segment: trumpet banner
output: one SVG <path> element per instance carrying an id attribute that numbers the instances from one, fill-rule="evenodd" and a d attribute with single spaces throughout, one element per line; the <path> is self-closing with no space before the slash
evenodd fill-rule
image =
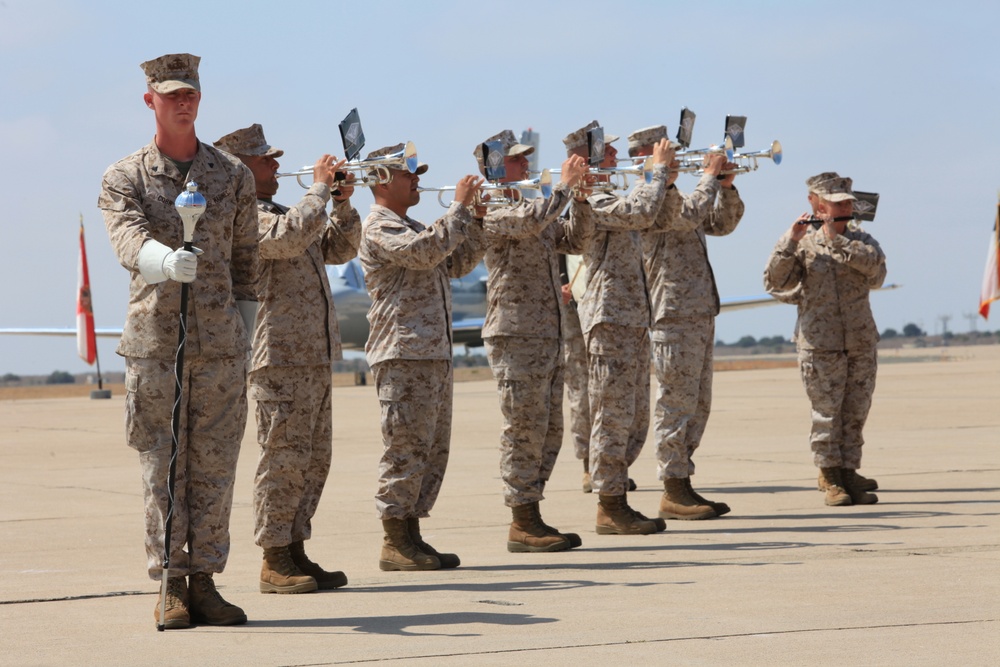
<path id="1" fill-rule="evenodd" d="M 995 220 L 981 292 L 979 312 L 984 319 L 988 319 L 989 312 L 991 303 L 1000 299 L 1000 264 L 998 264 L 998 254 L 1000 254 L 1000 202 L 998 202 L 997 214 Z"/>
<path id="2" fill-rule="evenodd" d="M 95 362 L 97 353 L 95 328 L 88 269 L 85 246 L 83 222 L 81 218 L 79 237 L 80 251 L 78 268 L 77 324 L 77 336 L 78 354 L 86 363 L 91 364 Z"/>

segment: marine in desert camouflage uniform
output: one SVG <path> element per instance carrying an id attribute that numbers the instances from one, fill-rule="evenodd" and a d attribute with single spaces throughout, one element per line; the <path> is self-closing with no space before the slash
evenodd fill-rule
<path id="1" fill-rule="evenodd" d="M 126 358 L 126 440 L 140 454 L 145 502 L 146 550 L 150 578 L 160 579 L 168 501 L 167 483 L 172 441 L 171 419 L 175 389 L 174 365 L 179 331 L 181 282 L 191 282 L 173 512 L 168 590 L 163 627 L 186 628 L 192 621 L 216 626 L 246 623 L 244 611 L 220 598 L 212 576 L 223 571 L 229 554 L 229 525 L 236 465 L 247 416 L 245 377 L 250 325 L 256 308 L 257 232 L 253 177 L 236 158 L 197 140 L 194 125 L 201 97 L 197 56 L 173 53 L 142 64 L 148 87 L 143 99 L 156 117 L 156 135 L 151 143 L 106 169 L 98 204 L 103 213 L 112 247 L 120 263 L 131 273 L 126 325 L 116 352 Z M 183 226 L 173 203 L 188 181 L 195 181 L 208 204 L 194 231 L 195 253 L 183 250 Z M 159 603 L 153 613 L 159 625 Z"/>
<path id="2" fill-rule="evenodd" d="M 690 480 L 696 469 L 691 457 L 702 439 L 711 408 L 715 317 L 720 311 L 719 295 L 707 251 L 706 235 L 723 236 L 734 231 L 744 212 L 744 206 L 733 184 L 735 173 L 729 173 L 720 180 L 720 172 L 736 168 L 722 154 L 710 154 L 705 157 L 703 174 L 691 195 L 684 195 L 673 185 L 679 172 L 671 169 L 665 198 L 656 221 L 642 236 L 646 272 L 649 281 L 654 323 L 651 332 L 654 366 L 659 388 L 654 415 L 654 431 L 657 448 L 658 478 L 665 483 L 658 516 L 665 519 L 708 519 L 727 513 L 731 510 L 725 503 L 706 500 L 694 491 Z M 650 156 L 654 142 L 667 137 L 666 126 L 661 125 L 635 131 L 629 138 L 629 155 L 635 157 Z"/>
<path id="3" fill-rule="evenodd" d="M 812 409 L 811 448 L 825 488 L 825 504 L 834 506 L 876 503 L 877 495 L 868 492 L 873 481 L 860 477 L 856 472 L 861 464 L 864 426 L 871 404 L 876 378 L 878 332 L 870 309 L 869 293 L 883 284 L 886 274 L 885 256 L 876 240 L 864 231 L 848 228 L 853 206 L 852 181 L 831 171 L 810 178 L 806 183 L 823 226 L 813 230 L 809 213 L 801 216 L 778 242 L 765 268 L 764 282 L 766 290 L 781 301 L 797 304 L 798 314 L 794 338 L 798 348 L 800 372 Z"/>
<path id="4" fill-rule="evenodd" d="M 572 190 L 587 172 L 585 159 L 575 155 L 563 163 L 560 180 L 549 198 L 524 199 L 511 205 L 490 207 L 483 221 L 486 247 L 485 263 L 488 270 L 486 315 L 483 331 L 488 360 L 497 383 L 503 422 L 500 444 L 500 467 L 506 505 L 512 509 L 513 520 L 509 528 L 507 547 L 510 552 L 557 552 L 581 545 L 579 535 L 562 533 L 542 522 L 539 505 L 562 443 L 561 283 L 559 276 L 558 253 L 582 253 L 593 231 L 590 218 L 562 219 L 558 217 L 573 197 Z M 507 183 L 526 179 L 529 156 L 535 148 L 517 143 L 512 130 L 505 130 L 485 141 L 501 143 Z M 516 190 L 502 193 L 513 200 Z M 482 171 L 481 150 L 476 149 Z"/>
<path id="5" fill-rule="evenodd" d="M 578 313 L 579 304 L 572 291 L 575 280 L 584 281 L 583 275 L 584 267 L 581 257 L 574 271 L 569 270 L 565 255 L 560 255 L 561 300 L 563 307 L 562 329 L 564 378 L 567 401 L 569 405 L 569 429 L 575 457 L 582 462 L 584 467 L 582 486 L 584 493 L 592 493 L 592 487 L 589 471 L 589 444 L 591 429 L 588 395 L 587 391 L 588 375 L 586 352 L 586 345 Z"/>
<path id="6" fill-rule="evenodd" d="M 468 208 L 482 180 L 470 175 L 458 181 L 454 201 L 443 217 L 429 227 L 407 216 L 408 209 L 419 202 L 418 182 L 428 166 L 420 164 L 415 173 L 393 168 L 391 182 L 371 188 L 376 201 L 363 224 L 359 254 L 372 304 L 368 314 L 370 332 L 366 347 L 367 360 L 372 369 L 381 406 L 383 453 L 380 463 L 376 508 L 385 533 L 379 564 L 381 570 L 430 570 L 459 566 L 460 560 L 455 554 L 439 552 L 421 539 L 419 520 L 430 515 L 443 481 L 450 447 L 453 387 L 450 278 L 467 274 L 483 259 L 482 229 Z M 368 157 L 375 158 L 401 151 L 402 144 L 373 151 Z"/>
<path id="7" fill-rule="evenodd" d="M 579 311 L 587 346 L 589 373 L 589 396 L 592 425 L 590 445 L 590 470 L 594 489 L 600 494 L 596 530 L 600 534 L 648 534 L 665 528 L 663 520 L 650 520 L 630 508 L 627 501 L 628 467 L 635 461 L 643 446 L 648 428 L 649 404 L 649 348 L 650 304 L 642 257 L 641 232 L 654 223 L 666 190 L 667 166 L 673 159 L 674 149 L 665 140 L 655 144 L 652 182 L 640 182 L 626 198 L 610 192 L 595 192 L 582 202 L 573 202 L 571 216 L 592 216 L 596 230 L 594 239 L 584 257 L 586 268 L 586 290 Z M 586 132 L 599 125 L 595 121 L 564 138 L 568 155 L 584 155 L 587 151 Z M 611 144 L 616 138 L 605 136 L 605 167 L 615 167 L 617 152 Z"/>
<path id="8" fill-rule="evenodd" d="M 289 208 L 273 202 L 278 186 L 277 172 L 283 151 L 269 146 L 259 123 L 223 136 L 214 145 L 239 157 L 250 169 L 256 182 L 261 268 L 258 297 L 260 302 L 249 380 L 249 395 L 256 403 L 257 439 L 261 447 L 254 487 L 255 542 L 265 551 L 259 585 L 262 593 L 298 593 L 339 588 L 348 582 L 343 572 L 327 572 L 306 556 L 303 542 L 311 537 L 311 524 L 332 464 L 331 362 L 342 358 L 338 322 L 324 264 L 340 264 L 355 257 L 360 239 L 360 217 L 349 201 L 354 188 L 348 184 L 334 192 L 336 170 L 345 163 L 325 154 L 313 165 L 313 184 L 296 206 Z M 325 208 L 333 196 L 333 212 L 328 216 Z"/>

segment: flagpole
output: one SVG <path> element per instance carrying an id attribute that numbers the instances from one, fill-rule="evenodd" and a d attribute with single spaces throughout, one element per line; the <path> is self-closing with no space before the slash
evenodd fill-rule
<path id="1" fill-rule="evenodd" d="M 80 211 L 80 254 L 77 317 L 78 337 L 78 350 L 85 362 L 91 363 L 89 357 L 92 350 L 98 378 L 98 389 L 90 392 L 90 399 L 111 399 L 111 391 L 103 389 L 103 380 L 100 368 L 97 347 L 96 336 L 94 331 L 93 302 L 89 281 L 89 274 L 86 257 L 84 236 L 83 215 Z M 80 320 L 81 314 L 84 316 L 84 321 L 81 325 Z M 83 349 L 80 340 L 83 335 Z M 82 301 L 86 295 L 86 302 Z M 81 313 L 82 308 L 86 309 Z"/>

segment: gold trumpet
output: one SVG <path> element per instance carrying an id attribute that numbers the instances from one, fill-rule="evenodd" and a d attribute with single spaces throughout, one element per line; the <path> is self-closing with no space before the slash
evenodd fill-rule
<path id="1" fill-rule="evenodd" d="M 473 206 L 499 207 L 515 205 L 523 201 L 523 193 L 527 191 L 538 192 L 543 199 L 548 199 L 552 193 L 552 178 L 550 170 L 545 169 L 535 178 L 505 183 L 499 182 L 489 182 L 484 184 L 476 191 Z M 456 191 L 456 186 L 443 186 L 441 187 L 418 187 L 417 192 L 436 192 L 439 204 L 448 209 L 454 200 L 444 201 L 444 193 Z M 484 195 L 489 195 L 490 199 L 484 199 Z"/>
<path id="2" fill-rule="evenodd" d="M 349 161 L 338 172 L 338 176 L 342 172 L 354 172 L 357 180 L 350 184 L 354 187 L 372 187 L 376 185 L 385 184 L 392 180 L 391 169 L 405 169 L 411 173 L 415 173 L 418 167 L 417 151 L 413 142 L 407 141 L 403 150 L 394 153 L 373 158 L 358 159 Z M 303 181 L 302 177 L 313 174 L 314 166 L 305 166 L 296 171 L 276 174 L 277 178 L 295 176 L 300 187 L 307 188 L 311 186 Z M 345 180 L 339 177 L 338 181 Z"/>

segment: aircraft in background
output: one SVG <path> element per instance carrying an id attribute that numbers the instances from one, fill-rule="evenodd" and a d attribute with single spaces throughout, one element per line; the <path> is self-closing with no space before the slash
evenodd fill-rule
<path id="1" fill-rule="evenodd" d="M 367 315 L 371 302 L 367 292 L 360 260 L 356 258 L 344 264 L 326 267 L 337 314 L 343 348 L 350 350 L 363 350 L 369 333 Z M 486 289 L 487 271 L 484 264 L 480 262 L 467 276 L 451 279 L 452 295 L 453 343 L 473 347 L 483 346 L 482 332 L 486 310 Z M 769 295 L 761 294 L 747 297 L 722 299 L 720 308 L 724 312 L 773 305 L 780 303 Z M 21 328 L 0 328 L 0 334 L 7 335 L 59 336 L 76 336 L 76 328 L 25 327 Z M 96 328 L 96 336 L 104 338 L 119 338 L 123 328 Z M 895 285 L 882 289 L 893 289 Z"/>

